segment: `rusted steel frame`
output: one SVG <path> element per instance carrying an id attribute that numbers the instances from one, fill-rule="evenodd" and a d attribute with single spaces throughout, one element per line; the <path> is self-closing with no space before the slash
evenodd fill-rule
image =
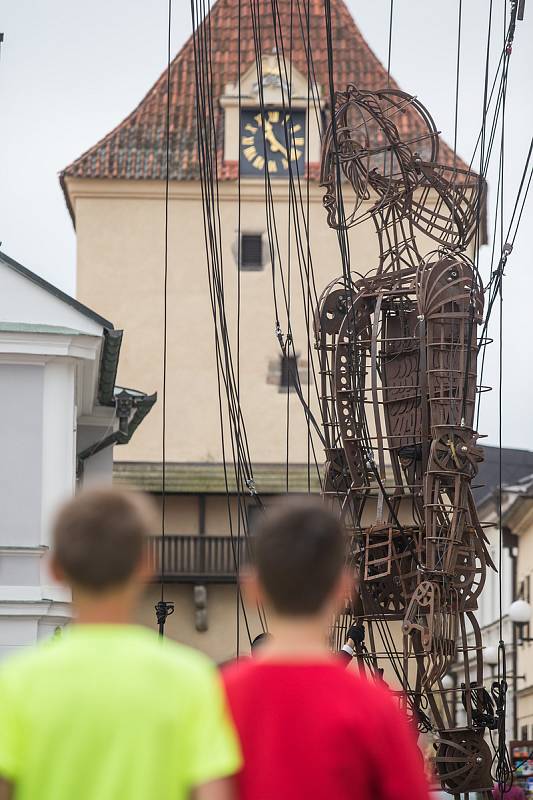
<path id="1" fill-rule="evenodd" d="M 467 720 L 467 727 L 473 727 L 472 702 L 471 691 L 472 689 L 470 675 L 470 666 L 468 657 L 466 657 L 466 652 L 464 648 L 463 651 L 465 655 L 463 659 L 464 671 L 465 699 L 465 709 Z M 461 635 L 463 644 L 463 648 L 467 647 L 467 636 L 465 624 L 465 615 L 461 613 L 460 617 Z"/>
<path id="2" fill-rule="evenodd" d="M 472 701 L 465 619 L 476 607 L 490 561 L 469 485 L 475 475 L 480 452 L 472 426 L 476 395 L 477 336 L 470 334 L 482 319 L 482 290 L 476 269 L 461 253 L 473 231 L 483 183 L 466 171 L 452 170 L 438 163 L 438 138 L 432 120 L 419 102 L 395 92 L 362 92 L 351 86 L 337 95 L 334 110 L 339 140 L 333 143 L 331 127 L 324 138 L 322 176 L 326 191 L 324 202 L 331 227 L 346 228 L 372 217 L 380 247 L 379 264 L 370 275 L 352 282 L 344 314 L 332 336 L 320 335 L 322 402 L 324 412 L 334 404 L 338 426 L 325 419 L 336 446 L 338 433 L 352 480 L 343 502 L 351 511 L 358 540 L 359 567 L 362 571 L 363 619 L 368 620 L 371 649 L 377 662 L 374 622 L 380 621 L 382 637 L 389 620 L 402 618 L 409 631 L 402 647 L 404 686 L 420 705 L 426 698 L 435 724 L 441 731 L 438 754 L 445 782 L 455 791 L 474 789 L 478 774 L 482 783 L 487 772 L 471 770 L 479 753 L 485 770 L 486 752 L 482 739 L 472 727 Z M 440 711 L 435 697 L 443 696 L 442 677 L 455 654 L 458 625 L 468 675 L 469 731 L 445 730 L 454 724 L 448 704 Z M 419 570 L 409 548 L 396 543 L 395 525 L 367 530 L 360 527 L 365 502 L 387 490 L 394 515 L 407 514 L 413 525 L 398 529 L 415 544 Z M 403 104 L 411 106 L 428 131 L 404 141 L 393 121 Z M 340 219 L 337 207 L 337 177 L 339 167 L 353 192 L 346 205 L 347 223 Z M 415 228 L 434 238 L 442 251 L 424 262 L 416 246 Z M 395 484 L 383 487 L 385 452 L 390 454 Z M 370 446 L 378 449 L 379 473 L 365 464 Z M 412 152 L 415 137 L 431 145 L 429 157 Z M 408 667 L 413 657 L 417 666 L 414 694 L 409 686 Z M 480 631 L 472 624 L 476 641 L 476 669 L 480 677 Z M 369 399 L 364 372 L 369 357 L 371 374 Z M 371 405 L 376 434 L 367 431 Z M 404 303 L 417 303 L 417 312 L 404 309 Z M 370 208 L 362 201 L 376 198 Z M 376 158 L 387 154 L 381 167 Z M 394 648 L 393 661 L 401 654 Z M 457 418 L 464 407 L 464 420 Z"/>
<path id="3" fill-rule="evenodd" d="M 419 318 L 420 362 L 420 368 L 421 410 L 421 430 L 422 452 L 422 471 L 426 473 L 429 457 L 429 450 L 430 428 L 428 400 L 427 365 L 426 338 L 426 320 L 422 314 Z"/>
<path id="4" fill-rule="evenodd" d="M 356 465 L 353 455 L 360 448 L 355 436 L 356 430 L 356 418 L 355 403 L 349 402 L 350 388 L 357 379 L 357 375 L 353 374 L 350 356 L 351 339 L 355 341 L 357 334 L 356 322 L 358 306 L 363 305 L 365 301 L 365 297 L 359 296 L 355 301 L 340 328 L 334 368 L 334 392 L 336 399 L 337 415 L 342 441 L 346 450 L 348 465 L 354 482 L 356 486 L 366 483 L 361 474 L 361 464 Z M 350 325 L 353 325 L 353 336 L 350 336 Z M 360 461 L 363 456 L 360 452 Z"/>
<path id="5" fill-rule="evenodd" d="M 433 717 L 435 727 L 438 729 L 442 729 L 445 727 L 443 718 L 439 708 L 435 695 L 431 692 L 426 692 L 423 693 L 426 698 Z M 423 677 L 426 671 L 425 666 L 425 657 L 420 642 L 420 636 L 416 631 L 411 638 L 412 642 L 419 674 Z"/>
<path id="6" fill-rule="evenodd" d="M 321 404 L 322 420 L 331 420 L 330 413 L 330 404 L 326 398 L 326 394 L 329 388 L 329 383 L 328 376 L 329 370 L 323 369 L 328 363 L 324 364 L 322 360 L 328 355 L 324 353 L 323 347 L 320 351 L 321 355 Z M 324 433 L 328 449 L 332 447 L 331 435 L 330 430 L 330 425 L 324 427 Z"/>
<path id="7" fill-rule="evenodd" d="M 475 640 L 476 666 L 476 682 L 478 686 L 483 686 L 484 677 L 483 670 L 483 648 L 481 632 L 479 624 L 473 612 L 471 611 L 466 611 L 465 614 L 471 624 Z M 472 652 L 472 648 L 469 648 L 469 652 Z"/>
<path id="8" fill-rule="evenodd" d="M 374 316 L 372 332 L 371 361 L 371 386 L 375 425 L 377 439 L 378 461 L 381 479 L 385 479 L 385 465 L 382 438 L 382 431 L 377 389 L 377 378 L 379 374 L 377 360 L 377 333 L 381 320 L 381 308 L 383 297 L 380 292 L 376 299 L 374 310 Z M 380 515 L 378 511 L 378 519 Z"/>

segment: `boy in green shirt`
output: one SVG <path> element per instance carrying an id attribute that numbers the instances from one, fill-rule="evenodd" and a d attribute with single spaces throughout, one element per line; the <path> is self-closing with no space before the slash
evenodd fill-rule
<path id="1" fill-rule="evenodd" d="M 203 656 L 168 640 L 160 640 L 154 632 L 131 624 L 134 609 L 147 576 L 146 536 L 154 527 L 154 516 L 146 498 L 113 490 L 102 489 L 83 492 L 64 506 L 55 524 L 52 568 L 55 576 L 72 587 L 76 622 L 60 636 L 4 663 L 0 669 L 0 799 L 27 800 L 233 800 L 233 775 L 240 767 L 240 756 L 215 669 Z"/>

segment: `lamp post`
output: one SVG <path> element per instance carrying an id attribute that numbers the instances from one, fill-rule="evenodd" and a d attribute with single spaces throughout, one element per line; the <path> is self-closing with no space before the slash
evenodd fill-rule
<path id="1" fill-rule="evenodd" d="M 518 633 L 518 644 L 520 645 L 527 642 L 532 642 L 533 638 L 523 636 L 524 627 L 529 624 L 531 617 L 531 607 L 529 603 L 522 599 L 517 599 L 509 606 L 509 617 L 512 623 L 516 626 Z"/>
<path id="2" fill-rule="evenodd" d="M 455 682 L 454 677 L 448 673 L 443 676 L 442 681 L 442 686 L 443 690 L 448 691 L 455 687 Z"/>
<path id="3" fill-rule="evenodd" d="M 484 663 L 488 665 L 491 669 L 491 676 L 494 677 L 494 668 L 498 662 L 498 646 L 494 645 L 489 645 L 484 648 L 483 655 L 483 659 Z"/>
<path id="4" fill-rule="evenodd" d="M 515 741 L 518 737 L 517 691 L 517 682 L 518 660 L 517 656 L 518 646 L 522 646 L 525 642 L 532 642 L 533 638 L 524 636 L 524 627 L 529 624 L 531 616 L 531 607 L 527 601 L 519 598 L 511 603 L 508 613 L 510 619 L 513 624 L 513 707 L 513 733 Z"/>

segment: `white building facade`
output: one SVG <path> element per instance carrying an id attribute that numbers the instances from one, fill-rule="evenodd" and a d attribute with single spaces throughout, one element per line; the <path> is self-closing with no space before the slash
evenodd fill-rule
<path id="1" fill-rule="evenodd" d="M 119 389 L 114 385 L 123 331 L 116 331 L 111 323 L 51 285 L 6 255 L 0 252 L 0 441 L 2 445 L 0 470 L 0 658 L 19 648 L 51 635 L 69 621 L 71 613 L 69 592 L 51 581 L 47 559 L 53 518 L 59 503 L 73 494 L 78 484 L 111 482 L 114 443 L 125 443 L 156 400 L 155 396 Z"/>

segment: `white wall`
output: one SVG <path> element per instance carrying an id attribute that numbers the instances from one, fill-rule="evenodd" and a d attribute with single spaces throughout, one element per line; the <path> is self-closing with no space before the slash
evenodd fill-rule
<path id="1" fill-rule="evenodd" d="M 112 482 L 113 459 L 113 447 L 111 446 L 93 455 L 84 461 L 81 484 L 86 487 L 92 485 L 99 485 Z M 113 432 L 114 429 L 112 417 L 108 426 L 98 425 L 78 425 L 77 432 L 77 452 L 79 453 L 85 449 L 99 442 Z"/>
<path id="2" fill-rule="evenodd" d="M 2 520 L 0 526 L 0 545 L 39 546 L 41 535 L 43 423 L 44 365 L 10 364 L 1 363 L 0 368 L 0 396 L 2 400 L 2 409 L 0 415 L 0 441 L 2 445 L 2 455 L 0 459 L 0 492 L 2 499 Z"/>
<path id="3" fill-rule="evenodd" d="M 0 658 L 19 647 L 31 644 L 69 619 L 69 596 L 65 590 L 53 584 L 48 573 L 46 557 L 50 543 L 50 531 L 53 515 L 58 503 L 73 492 L 75 473 L 75 366 L 70 360 L 28 364 L 0 363 L 0 394 L 2 398 L 2 413 L 0 417 L 0 440 L 2 444 L 2 457 L 0 461 L 0 494 L 2 505 L 2 521 L 0 527 Z"/>

